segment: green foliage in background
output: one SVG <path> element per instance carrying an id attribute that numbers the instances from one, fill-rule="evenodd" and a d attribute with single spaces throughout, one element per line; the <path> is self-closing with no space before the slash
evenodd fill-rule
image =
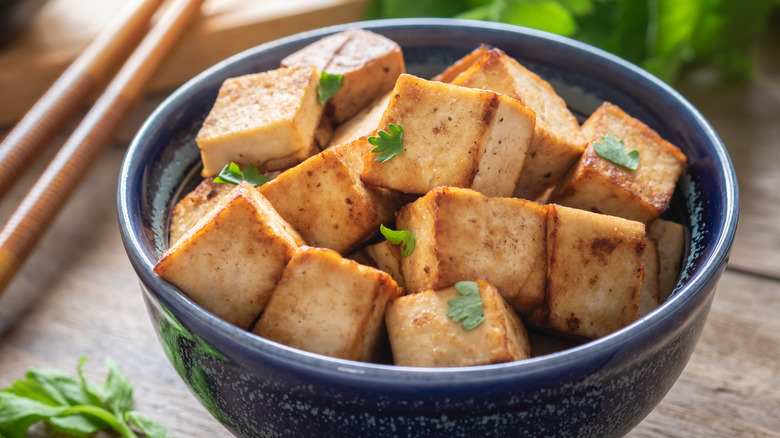
<path id="1" fill-rule="evenodd" d="M 573 38 L 604 49 L 636 64 L 668 82 L 674 82 L 683 67 L 689 65 L 708 65 L 718 67 L 728 78 L 749 79 L 752 73 L 751 46 L 766 28 L 770 15 L 779 11 L 780 0 L 370 0 L 366 19 L 414 17 L 451 17 L 502 22 L 534 28 Z"/>

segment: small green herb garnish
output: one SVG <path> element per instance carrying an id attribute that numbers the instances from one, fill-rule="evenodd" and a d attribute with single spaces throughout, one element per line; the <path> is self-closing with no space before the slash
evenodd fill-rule
<path id="1" fill-rule="evenodd" d="M 319 84 L 317 85 L 318 99 L 318 104 L 323 105 L 343 87 L 344 80 L 342 74 L 330 74 L 323 71 L 320 76 Z"/>
<path id="2" fill-rule="evenodd" d="M 125 438 L 138 438 L 137 430 L 148 438 L 165 438 L 169 436 L 167 432 L 162 426 L 133 410 L 132 387 L 118 365 L 111 361 L 106 361 L 109 372 L 105 382 L 97 386 L 87 383 L 85 369 L 86 358 L 82 357 L 78 365 L 78 378 L 57 369 L 32 369 L 28 371 L 25 378 L 13 381 L 9 387 L 0 391 L 0 437 L 9 438 L 24 438 L 32 425 L 42 420 L 50 425 L 55 433 L 79 437 L 87 436 L 101 430 L 113 430 Z"/>
<path id="3" fill-rule="evenodd" d="M 453 298 L 448 301 L 449 308 L 445 315 L 449 317 L 456 323 L 463 320 L 462 325 L 463 329 L 468 331 L 473 329 L 480 325 L 485 320 L 483 307 L 479 292 L 478 283 L 471 281 L 461 281 L 454 285 L 455 289 L 463 296 Z"/>
<path id="4" fill-rule="evenodd" d="M 380 224 L 380 232 L 389 242 L 396 245 L 401 244 L 401 253 L 404 257 L 411 255 L 415 248 L 416 242 L 416 238 L 411 232 L 404 230 L 395 231 L 386 227 L 382 224 Z"/>
<path id="5" fill-rule="evenodd" d="M 385 162 L 404 151 L 402 142 L 403 128 L 402 126 L 391 123 L 388 126 L 389 132 L 382 130 L 377 131 L 378 136 L 372 136 L 368 137 L 368 142 L 376 147 L 371 150 L 372 153 L 382 153 L 376 159 L 377 162 Z"/>
<path id="6" fill-rule="evenodd" d="M 600 143 L 596 141 L 593 145 L 595 152 L 601 157 L 614 163 L 634 171 L 638 168 L 639 160 L 639 151 L 634 149 L 626 153 L 623 140 L 619 140 L 610 134 L 604 134 Z"/>
<path id="7" fill-rule="evenodd" d="M 232 162 L 223 168 L 219 175 L 213 180 L 217 183 L 225 183 L 238 184 L 242 181 L 246 181 L 256 187 L 258 187 L 271 180 L 260 173 L 257 168 L 250 166 L 244 166 L 243 172 L 236 163 Z"/>

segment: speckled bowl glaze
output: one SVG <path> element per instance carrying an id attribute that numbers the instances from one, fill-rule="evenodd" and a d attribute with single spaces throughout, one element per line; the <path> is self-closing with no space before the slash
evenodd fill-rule
<path id="1" fill-rule="evenodd" d="M 200 74 L 176 91 L 150 117 L 130 145 L 122 169 L 117 193 L 121 234 L 130 260 L 138 275 L 151 318 L 167 357 L 198 399 L 234 434 L 241 437 L 518 436 L 622 436 L 636 425 L 659 403 L 681 373 L 700 336 L 718 280 L 726 264 L 736 228 L 738 212 L 737 182 L 731 162 L 718 136 L 698 112 L 674 90 L 633 65 L 594 48 L 557 36 L 508 25 L 440 19 L 414 19 L 367 22 L 316 30 L 265 44 L 237 55 Z M 404 51 L 408 72 L 429 78 L 482 42 L 500 48 L 548 80 L 579 116 L 587 116 L 604 100 L 615 103 L 680 147 L 688 157 L 690 166 L 681 179 L 668 215 L 686 226 L 690 235 L 682 275 L 671 298 L 648 316 L 611 335 L 571 349 L 520 362 L 469 368 L 433 369 L 410 368 L 345 361 L 299 351 L 260 338 L 213 317 L 170 284 L 153 275 L 152 267 L 167 245 L 167 212 L 201 164 L 194 137 L 216 96 L 221 82 L 229 77 L 276 68 L 283 57 L 328 34 L 359 25 L 397 41 Z"/>

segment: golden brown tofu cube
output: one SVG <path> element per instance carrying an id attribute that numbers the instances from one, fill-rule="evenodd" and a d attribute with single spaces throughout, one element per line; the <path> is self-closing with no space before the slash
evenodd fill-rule
<path id="1" fill-rule="evenodd" d="M 336 127 L 330 140 L 329 146 L 333 146 L 351 142 L 362 137 L 367 137 L 375 133 L 391 96 L 391 92 L 388 92 L 365 107 L 353 117 Z"/>
<path id="2" fill-rule="evenodd" d="M 215 183 L 211 177 L 203 180 L 200 184 L 183 198 L 172 208 L 169 231 L 169 241 L 171 245 L 176 243 L 182 236 L 215 206 L 220 200 L 224 196 L 228 193 L 235 187 L 233 184 Z"/>
<path id="3" fill-rule="evenodd" d="M 653 239 L 646 237 L 645 240 L 646 247 L 642 259 L 644 275 L 638 310 L 638 316 L 641 317 L 646 315 L 661 304 L 660 296 L 659 277 L 659 253 L 656 245 Z"/>
<path id="4" fill-rule="evenodd" d="M 682 257 L 685 249 L 686 237 L 685 228 L 680 224 L 670 221 L 662 219 L 656 219 L 647 227 L 647 234 L 650 239 L 654 240 L 657 246 L 659 255 L 659 274 L 660 302 L 666 301 L 676 285 L 681 269 Z"/>
<path id="5" fill-rule="evenodd" d="M 317 86 L 320 74 L 312 66 L 280 69 L 228 79 L 222 84 L 215 103 L 197 135 L 196 141 L 200 149 L 204 167 L 202 174 L 205 177 L 217 175 L 223 167 L 232 161 L 242 165 L 250 165 L 262 170 L 276 170 L 285 168 L 300 162 L 315 152 L 314 134 L 322 114 L 322 107 L 317 104 Z"/>
<path id="6" fill-rule="evenodd" d="M 472 64 L 469 68 L 452 80 L 453 84 L 489 90 L 506 95 L 517 100 L 536 113 L 535 129 L 514 195 L 518 197 L 533 200 L 542 195 L 546 189 L 560 181 L 582 153 L 585 147 L 585 141 L 580 131 L 579 123 L 549 83 L 523 66 L 499 49 L 494 48 L 485 53 Z"/>
<path id="7" fill-rule="evenodd" d="M 381 271 L 344 258 L 334 251 L 318 248 L 303 247 L 289 263 L 267 307 L 253 331 L 257 335 L 288 346 L 311 352 L 349 360 L 370 361 L 374 359 L 380 336 L 383 329 L 383 318 L 387 303 L 398 296 L 398 287 L 389 275 Z"/>
<path id="8" fill-rule="evenodd" d="M 475 49 L 458 60 L 448 67 L 441 73 L 433 77 L 431 80 L 443 82 L 450 82 L 461 73 L 466 70 L 472 65 L 488 50 L 486 45 L 482 44 Z"/>
<path id="9" fill-rule="evenodd" d="M 349 161 L 329 148 L 289 169 L 258 189 L 274 206 L 281 216 L 297 230 L 309 245 L 327 248 L 346 254 L 377 233 L 381 223 L 391 221 L 398 206 L 395 196 L 389 191 L 366 186 L 355 171 L 349 165 Z"/>
<path id="10" fill-rule="evenodd" d="M 636 320 L 643 278 L 642 258 L 645 247 L 645 228 L 643 223 L 550 204 L 548 212 L 547 238 L 548 246 L 548 266 L 545 298 L 543 304 L 533 311 L 527 320 L 529 324 L 562 333 L 590 338 L 598 338 L 614 332 Z"/>
<path id="11" fill-rule="evenodd" d="M 373 100 L 390 91 L 399 75 L 405 71 L 403 55 L 400 47 L 394 42 L 378 34 L 360 29 L 353 29 L 326 37 L 286 57 L 281 63 L 282 67 L 297 66 L 314 66 L 321 72 L 343 75 L 343 87 L 325 104 L 325 114 L 335 123 L 342 123 L 351 117 Z"/>
<path id="12" fill-rule="evenodd" d="M 583 124 L 582 131 L 589 143 L 583 155 L 552 195 L 552 202 L 572 207 L 621 217 L 647 223 L 657 218 L 667 209 L 678 179 L 686 166 L 686 157 L 677 147 L 663 139 L 653 130 L 638 120 L 628 115 L 618 107 L 609 103 L 603 103 Z M 624 142 L 625 153 L 636 149 L 639 153 L 639 163 L 636 170 L 630 170 L 600 156 L 594 149 L 594 143 L 604 143 L 606 134 Z"/>
<path id="13" fill-rule="evenodd" d="M 411 255 L 402 258 L 402 270 L 406 287 L 410 293 L 428 289 L 438 290 L 460 281 L 476 278 L 484 278 L 499 289 L 507 301 L 520 313 L 528 313 L 541 303 L 544 297 L 547 252 L 546 243 L 546 207 L 526 200 L 511 198 L 491 198 L 469 189 L 438 187 L 414 202 L 403 207 L 397 216 L 397 228 L 410 231 L 416 238 L 416 246 Z"/>
<path id="14" fill-rule="evenodd" d="M 294 229 L 281 218 L 268 201 L 246 182 L 241 182 L 175 244 L 164 253 L 154 269 L 156 274 L 175 285 L 205 309 L 228 322 L 246 330 L 266 305 L 287 263 L 300 245 L 305 243 Z"/>
<path id="15" fill-rule="evenodd" d="M 422 79 L 405 74 L 399 78 L 381 122 L 380 129 L 387 130 L 390 123 L 403 127 L 402 139 L 403 151 L 385 162 L 375 161 L 381 155 L 374 153 L 368 155 L 362 178 L 369 184 L 393 189 L 408 193 L 424 194 L 434 187 L 447 186 L 470 188 L 490 196 L 510 196 L 515 187 L 533 131 L 535 115 L 517 101 L 493 92 L 456 86 Z"/>
<path id="16" fill-rule="evenodd" d="M 453 287 L 435 291 L 429 290 L 401 297 L 389 304 L 386 314 L 386 323 L 394 361 L 398 366 L 435 367 L 452 367 L 484 365 L 529 359 L 532 353 L 525 327 L 514 311 L 505 301 L 496 288 L 484 280 L 478 279 L 477 283 L 485 320 L 470 331 L 463 328 L 462 322 L 456 322 L 446 315 L 450 307 L 448 302 L 463 295 Z"/>
<path id="17" fill-rule="evenodd" d="M 366 246 L 364 250 L 365 254 L 372 260 L 374 265 L 379 269 L 390 274 L 400 287 L 405 287 L 405 283 L 401 271 L 401 262 L 402 256 L 398 245 L 393 244 L 386 240 L 375 244 Z"/>

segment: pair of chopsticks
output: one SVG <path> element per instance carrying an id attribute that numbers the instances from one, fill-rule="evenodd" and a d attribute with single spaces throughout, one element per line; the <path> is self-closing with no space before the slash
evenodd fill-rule
<path id="1" fill-rule="evenodd" d="M 64 144 L 0 231 L 0 297 L 3 292 L 91 165 L 108 142 L 114 129 L 122 120 L 133 104 L 142 94 L 146 84 L 162 60 L 198 12 L 204 0 L 170 0 L 168 5 L 150 29 L 150 21 L 164 0 L 137 0 L 122 11 L 67 69 L 19 122 L 0 144 L 0 198 L 4 195 L 28 164 L 101 81 L 102 77 L 114 71 L 123 54 L 136 47 L 78 126 Z M 149 29 L 141 43 L 137 40 Z"/>

